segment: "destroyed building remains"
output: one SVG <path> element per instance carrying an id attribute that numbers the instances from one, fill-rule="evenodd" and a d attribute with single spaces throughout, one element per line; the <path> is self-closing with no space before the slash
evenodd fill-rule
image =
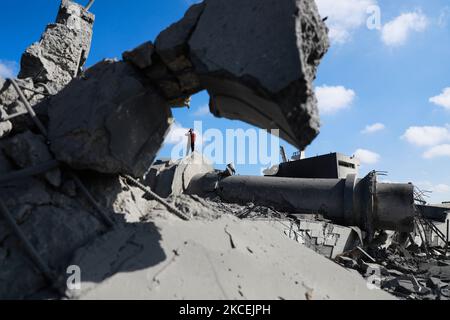
<path id="1" fill-rule="evenodd" d="M 321 166 L 319 158 L 281 164 L 274 176 L 258 177 L 237 176 L 232 165 L 225 171 L 214 170 L 214 165 L 197 152 L 179 161 L 154 161 L 173 122 L 171 109 L 185 105 L 190 96 L 205 89 L 210 95 L 210 110 L 215 116 L 241 120 L 263 129 L 280 128 L 282 138 L 303 151 L 317 135 L 321 126 L 313 84 L 320 61 L 329 48 L 328 31 L 313 0 L 206 0 L 191 7 L 182 19 L 161 32 L 156 39 L 123 53 L 122 60 L 105 59 L 88 68 L 84 67 L 90 51 L 95 17 L 87 8 L 68 0 L 62 0 L 55 23 L 48 25 L 41 38 L 23 53 L 18 79 L 0 79 L 0 299 L 53 298 L 257 298 L 324 299 L 389 299 L 394 297 L 383 291 L 371 291 L 360 274 L 346 272 L 330 259 L 369 278 L 377 274 L 375 284 L 400 298 L 429 299 L 448 299 L 450 265 L 448 254 L 448 208 L 426 205 L 412 184 L 381 183 L 375 171 L 360 180 L 351 159 L 338 154 L 334 159 L 335 171 L 301 169 Z M 85 287 L 81 292 L 66 287 L 67 267 L 75 265 L 83 269 Z M 274 273 L 266 284 L 279 290 L 266 295 L 252 287 L 265 272 L 264 267 Z M 227 285 L 219 285 L 209 269 L 220 269 Z M 180 264 L 164 281 L 161 274 L 167 265 Z M 188 286 L 199 282 L 204 284 L 194 288 Z M 287 282 L 285 274 L 296 280 Z M 253 266 L 249 272 L 242 264 Z"/>

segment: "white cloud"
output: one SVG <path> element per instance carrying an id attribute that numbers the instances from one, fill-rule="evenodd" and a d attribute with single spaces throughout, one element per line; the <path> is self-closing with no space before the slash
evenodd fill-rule
<path id="1" fill-rule="evenodd" d="M 402 14 L 391 21 L 385 24 L 382 29 L 382 40 L 386 45 L 391 46 L 399 46 L 405 44 L 409 37 L 412 32 L 423 32 L 427 28 L 428 24 L 428 18 L 423 14 L 419 11 L 415 12 L 411 12 Z"/>
<path id="2" fill-rule="evenodd" d="M 429 181 L 423 181 L 421 182 L 417 182 L 415 185 L 420 189 L 423 191 L 427 191 L 440 194 L 450 194 L 450 185 L 444 184 L 434 184 Z"/>
<path id="3" fill-rule="evenodd" d="M 384 130 L 386 128 L 384 124 L 380 123 L 374 123 L 376 124 L 366 126 L 366 128 L 360 133 L 366 134 L 370 134 L 378 132 Z"/>
<path id="4" fill-rule="evenodd" d="M 412 127 L 408 128 L 404 135 L 401 137 L 410 143 L 417 146 L 426 147 L 435 146 L 442 143 L 449 141 L 450 143 L 450 131 L 448 127 L 425 126 L 423 127 Z"/>
<path id="5" fill-rule="evenodd" d="M 439 184 L 435 186 L 434 191 L 437 193 L 441 193 L 446 194 L 450 193 L 450 186 L 445 184 Z"/>
<path id="6" fill-rule="evenodd" d="M 323 114 L 331 114 L 335 113 L 340 110 L 345 109 L 350 107 L 356 95 L 354 91 L 346 88 L 342 86 L 329 86 L 325 85 L 316 88 L 316 93 L 318 101 L 320 112 Z"/>
<path id="7" fill-rule="evenodd" d="M 430 102 L 449 110 L 450 110 L 450 87 L 446 87 L 440 95 L 433 97 L 429 99 Z"/>
<path id="8" fill-rule="evenodd" d="M 327 24 L 329 27 L 330 31 L 329 35 L 332 42 L 342 44 L 348 42 L 351 38 L 353 32 L 360 27 L 366 24 L 367 18 L 367 10 L 372 6 L 377 4 L 377 0 L 316 0 L 320 13 L 322 17 L 328 17 Z"/>
<path id="9" fill-rule="evenodd" d="M 210 111 L 210 109 L 208 105 L 205 105 L 200 107 L 194 112 L 194 116 L 199 117 L 203 117 L 211 114 Z"/>
<path id="10" fill-rule="evenodd" d="M 15 76 L 16 70 L 16 63 L 11 61 L 6 61 L 0 60 L 0 77 L 5 78 L 12 78 Z"/>
<path id="11" fill-rule="evenodd" d="M 357 159 L 362 163 L 360 164 L 375 164 L 379 162 L 381 158 L 382 157 L 378 154 L 374 152 L 364 149 L 357 149 L 354 154 Z"/>
<path id="12" fill-rule="evenodd" d="M 441 144 L 443 145 L 438 145 L 431 148 L 424 153 L 423 156 L 426 159 L 431 159 L 441 157 L 450 157 L 450 144 Z"/>

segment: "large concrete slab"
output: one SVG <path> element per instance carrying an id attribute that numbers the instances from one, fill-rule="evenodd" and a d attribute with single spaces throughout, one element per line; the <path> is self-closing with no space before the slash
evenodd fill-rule
<path id="1" fill-rule="evenodd" d="M 49 114 L 49 138 L 52 143 L 51 148 L 57 159 L 77 169 L 88 169 L 104 173 L 127 173 L 141 178 L 152 163 L 164 140 L 169 128 L 172 115 L 167 102 L 150 86 L 144 85 L 144 81 L 140 75 L 132 66 L 124 62 L 105 60 L 86 71 L 84 77 L 71 82 L 62 92 L 50 101 Z"/>
<path id="2" fill-rule="evenodd" d="M 195 71 L 199 74 L 203 87 L 207 88 L 211 98 L 210 109 L 215 116 L 244 121 L 264 129 L 280 129 L 280 136 L 299 148 L 303 148 L 315 138 L 319 131 L 319 116 L 312 83 L 320 60 L 327 50 L 329 45 L 327 29 L 320 16 L 313 0 L 245 0 L 205 0 L 205 7 L 189 41 L 190 52 Z"/>
<path id="3" fill-rule="evenodd" d="M 71 292 L 72 297 L 84 299 L 143 299 L 250 299 L 261 300 L 282 299 L 317 300 L 340 299 L 394 299 L 391 295 L 379 290 L 369 290 L 362 277 L 341 267 L 307 248 L 287 238 L 270 221 L 242 221 L 234 217 L 226 216 L 218 220 L 210 222 L 200 221 L 183 222 L 169 217 L 156 219 L 148 228 L 134 234 L 118 231 L 106 235 L 91 245 L 79 251 L 72 263 L 80 266 L 82 271 L 82 283 L 81 290 Z"/>

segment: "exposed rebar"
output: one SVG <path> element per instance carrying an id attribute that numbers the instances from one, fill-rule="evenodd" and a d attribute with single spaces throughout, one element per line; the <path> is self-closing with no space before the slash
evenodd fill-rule
<path id="1" fill-rule="evenodd" d="M 19 179 L 23 179 L 45 173 L 50 170 L 58 168 L 59 162 L 55 160 L 50 160 L 50 161 L 31 167 L 25 169 L 12 172 L 8 173 L 4 175 L 0 176 L 0 185 L 14 181 Z"/>
<path id="2" fill-rule="evenodd" d="M 33 121 L 36 125 L 41 133 L 46 137 L 48 136 L 46 128 L 44 126 L 37 116 L 35 112 L 28 101 L 23 93 L 23 92 L 15 80 L 11 78 L 10 80 L 14 88 L 19 96 L 20 100 L 22 101 L 26 108 L 28 113 L 31 117 Z"/>
<path id="3" fill-rule="evenodd" d="M 1 198 L 0 200 L 0 212 L 4 219 L 4 220 L 9 227 L 13 233 L 20 241 L 22 245 L 26 252 L 33 262 L 49 283 L 57 287 L 58 281 L 56 276 L 50 269 L 43 259 L 40 256 L 17 224 L 11 213 Z"/>
<path id="4" fill-rule="evenodd" d="M 84 9 L 87 11 L 89 11 L 89 10 L 92 6 L 94 4 L 95 0 L 90 0 L 88 4 L 86 5 Z"/>
<path id="5" fill-rule="evenodd" d="M 128 175 L 123 175 L 124 178 L 130 183 L 134 185 L 140 189 L 167 208 L 169 212 L 173 213 L 181 219 L 186 221 L 190 220 L 190 218 L 179 210 L 170 204 L 160 197 L 149 188 L 143 185 L 138 181 L 132 177 Z"/>

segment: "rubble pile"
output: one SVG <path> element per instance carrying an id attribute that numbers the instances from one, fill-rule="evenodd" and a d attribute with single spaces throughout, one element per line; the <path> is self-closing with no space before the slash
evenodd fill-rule
<path id="1" fill-rule="evenodd" d="M 129 260 L 145 246 L 160 263 L 168 257 L 159 247 L 161 230 L 152 227 L 154 219 L 161 219 L 160 228 L 167 228 L 168 219 L 217 219 L 232 208 L 191 195 L 182 195 L 194 175 L 212 170 L 211 165 L 189 166 L 182 162 L 171 172 L 155 176 L 159 182 L 181 175 L 181 180 L 175 180 L 160 194 L 169 198 L 163 199 L 133 178 L 143 178 L 152 163 L 173 121 L 170 108 L 186 105 L 191 95 L 205 89 L 209 91 L 216 110 L 227 102 L 218 102 L 226 94 L 229 99 L 247 101 L 248 111 L 221 114 L 251 122 L 247 114 L 257 105 L 264 116 L 253 123 L 264 129 L 282 125 L 286 137 L 300 148 L 309 144 L 318 132 L 318 113 L 312 85 L 316 67 L 328 47 L 327 31 L 312 0 L 286 0 L 275 5 L 252 0 L 243 11 L 223 0 L 207 0 L 190 8 L 184 18 L 161 33 L 154 43 L 148 42 L 123 54 L 123 61 L 104 60 L 84 71 L 83 67 L 89 54 L 93 31 L 94 17 L 87 9 L 69 0 L 62 0 L 55 23 L 48 25 L 40 40 L 28 48 L 22 56 L 20 72 L 17 79 L 0 79 L 0 298 L 60 297 L 66 295 L 67 268 L 83 257 L 83 248 L 92 248 L 100 239 L 117 236 L 125 241 L 118 250 L 127 254 L 119 259 Z M 216 32 L 223 33 L 229 43 L 242 36 L 247 47 L 234 46 L 222 51 Z M 208 21 L 221 18 L 220 30 L 211 30 Z M 281 51 L 267 44 L 274 40 L 285 48 Z M 120 271 L 113 265 L 105 275 L 109 277 Z M 275 68 L 280 70 L 279 77 L 267 71 Z M 220 60 L 208 64 L 211 54 Z M 254 27 L 244 29 L 249 18 Z M 117 256 L 115 251 L 107 251 L 111 258 Z M 239 24 L 231 23 L 239 15 Z M 270 57 L 261 52 L 270 49 Z M 89 272 L 100 272 L 98 268 L 92 268 Z M 217 91 L 228 86 L 225 93 Z M 144 245 L 138 238 L 144 236 Z"/>
<path id="2" fill-rule="evenodd" d="M 357 272 L 349 272 L 329 259 L 335 259 L 360 271 L 369 257 L 387 269 L 386 288 L 396 294 L 409 284 L 403 279 L 414 279 L 413 287 L 420 286 L 418 296 L 447 296 L 447 265 L 443 258 L 432 260 L 415 246 L 376 248 L 372 242 L 378 228 L 408 233 L 414 228 L 412 185 L 379 184 L 373 174 L 358 180 L 355 174 L 332 181 L 322 181 L 319 205 L 307 198 L 317 186 L 300 178 L 292 184 L 278 177 L 256 179 L 236 176 L 232 164 L 224 171 L 214 170 L 212 163 L 196 152 L 179 161 L 154 161 L 173 121 L 171 108 L 188 105 L 191 94 L 207 89 L 211 97 L 210 110 L 215 116 L 242 120 L 265 129 L 280 128 L 282 137 L 302 150 L 317 136 L 319 128 L 319 116 L 312 83 L 318 66 L 329 45 L 326 27 L 313 0 L 258 1 L 208 0 L 192 6 L 182 19 L 163 31 L 154 42 L 147 42 L 124 53 L 122 61 L 106 59 L 84 70 L 92 38 L 94 16 L 85 8 L 69 0 L 62 0 L 55 24 L 49 24 L 40 41 L 25 50 L 18 79 L 0 79 L 0 299 L 55 298 L 91 299 L 95 298 L 262 299 L 393 299 L 392 295 L 380 290 L 372 291 Z M 81 268 L 82 290 L 67 287 L 69 267 Z M 366 254 L 361 259 L 351 255 L 355 248 Z M 253 183 L 262 188 L 252 194 L 247 188 Z M 303 201 L 296 191 L 296 187 L 302 188 Z M 389 203 L 394 205 L 395 214 L 390 215 Z"/>
<path id="3" fill-rule="evenodd" d="M 402 299 L 413 300 L 450 300 L 450 257 L 447 246 L 431 248 L 427 243 L 416 240 L 419 236 L 408 235 L 408 240 L 404 240 L 405 235 L 396 233 L 386 234 L 386 232 L 380 232 L 375 240 L 366 246 L 366 251 L 359 249 L 353 250 L 337 257 L 336 261 L 345 267 L 359 271 L 374 288 L 380 288 Z M 422 232 L 418 228 L 416 233 Z"/>

